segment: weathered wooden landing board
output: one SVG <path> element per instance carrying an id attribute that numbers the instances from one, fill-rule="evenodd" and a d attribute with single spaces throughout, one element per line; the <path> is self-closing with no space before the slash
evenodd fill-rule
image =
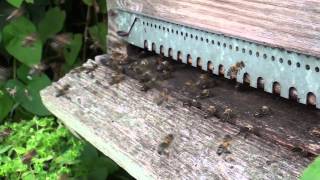
<path id="1" fill-rule="evenodd" d="M 272 47 L 278 47 L 320 57 L 320 0 L 289 0 L 285 1 L 273 0 L 108 0 L 108 8 L 120 8 L 142 13 L 176 22 L 180 24 L 192 25 L 203 29 L 220 33 L 239 38 L 246 39 L 268 45 Z"/>
<path id="2" fill-rule="evenodd" d="M 113 71 L 107 67 L 100 64 L 93 74 L 79 73 L 70 73 L 54 84 L 41 92 L 42 99 L 46 107 L 69 127 L 74 130 L 121 166 L 136 179 L 296 179 L 310 161 L 289 151 L 280 146 L 271 143 L 255 136 L 250 136 L 246 139 L 238 135 L 239 129 L 227 123 L 222 122 L 214 118 L 207 120 L 203 119 L 198 109 L 183 107 L 181 102 L 174 98 L 170 98 L 169 102 L 159 106 L 155 104 L 154 100 L 159 94 L 159 90 L 153 89 L 145 93 L 139 90 L 140 84 L 135 80 L 127 76 L 123 82 L 110 86 L 110 78 Z M 174 142 L 169 148 L 169 156 L 159 155 L 156 150 L 164 137 L 170 133 L 174 135 Z M 233 137 L 230 148 L 231 154 L 218 156 L 216 152 L 223 138 L 227 134 Z M 71 87 L 64 96 L 56 97 L 56 89 L 68 83 Z M 85 65 L 95 64 L 96 62 L 90 60 Z"/>

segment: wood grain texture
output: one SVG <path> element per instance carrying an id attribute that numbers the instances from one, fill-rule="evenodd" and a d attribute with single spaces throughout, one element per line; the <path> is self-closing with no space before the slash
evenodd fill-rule
<path id="1" fill-rule="evenodd" d="M 135 80 L 128 77 L 118 85 L 109 85 L 111 75 L 113 71 L 107 67 L 100 64 L 93 73 L 94 77 L 83 72 L 79 74 L 75 73 L 70 73 L 54 84 L 41 92 L 42 99 L 46 107 L 66 124 L 112 159 L 137 179 L 261 179 L 296 179 L 310 161 L 294 154 L 283 148 L 255 136 L 251 136 L 247 139 L 236 135 L 239 129 L 227 123 L 223 123 L 215 118 L 208 120 L 203 119 L 198 109 L 188 108 L 183 107 L 181 102 L 174 98 L 159 107 L 154 102 L 154 97 L 159 96 L 159 90 L 153 89 L 146 93 L 139 91 L 140 84 Z M 169 148 L 169 157 L 157 154 L 157 147 L 168 133 L 175 134 L 173 143 Z M 223 137 L 228 134 L 233 137 L 230 149 L 231 154 L 218 156 L 216 152 Z M 67 94 L 61 97 L 55 97 L 56 88 L 68 83 L 71 87 Z M 89 60 L 85 66 L 99 62 L 99 57 L 96 62 Z M 175 108 L 166 108 L 170 106 Z"/>
<path id="2" fill-rule="evenodd" d="M 138 12 L 153 16 L 162 18 L 182 24 L 190 25 L 211 31 L 220 33 L 235 37 L 252 41 L 274 47 L 278 47 L 297 52 L 320 57 L 320 0 L 291 0 L 287 1 L 269 0 L 108 0 L 108 5 L 110 9 L 115 8 L 120 8 Z"/>

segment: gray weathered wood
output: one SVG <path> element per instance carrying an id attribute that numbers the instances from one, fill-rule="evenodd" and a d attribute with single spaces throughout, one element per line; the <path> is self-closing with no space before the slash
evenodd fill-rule
<path id="1" fill-rule="evenodd" d="M 110 86 L 108 82 L 113 71 L 107 67 L 99 65 L 92 75 L 84 73 L 70 73 L 56 83 L 41 92 L 43 102 L 48 109 L 70 127 L 112 159 L 137 179 L 296 179 L 309 162 L 308 160 L 296 155 L 280 146 L 271 143 L 255 136 L 251 136 L 247 139 L 236 135 L 240 130 L 227 123 L 223 123 L 217 119 L 204 120 L 197 109 L 183 107 L 181 102 L 172 97 L 168 102 L 158 107 L 154 102 L 160 91 L 153 89 L 146 93 L 139 91 L 140 84 L 135 80 L 127 77 L 122 83 Z M 169 149 L 169 157 L 157 154 L 157 147 L 168 133 L 174 134 L 174 140 Z M 230 150 L 232 154 L 217 156 L 216 151 L 225 134 L 230 134 L 233 138 Z M 55 97 L 56 89 L 68 83 L 71 87 L 64 96 Z M 95 62 L 90 60 L 84 65 L 87 66 Z M 176 108 L 166 108 L 170 106 Z"/>
<path id="2" fill-rule="evenodd" d="M 249 40 L 275 47 L 279 47 L 320 57 L 320 0 L 291 0 L 287 1 L 271 0 L 179 0 L 108 0 L 108 6 L 110 9 L 115 8 L 121 8 L 130 10 L 165 19 L 183 24 L 190 25 L 216 32 Z"/>

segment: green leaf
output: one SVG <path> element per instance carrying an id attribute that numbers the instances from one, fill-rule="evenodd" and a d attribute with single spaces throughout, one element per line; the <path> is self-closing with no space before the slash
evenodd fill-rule
<path id="1" fill-rule="evenodd" d="M 12 107 L 13 107 L 14 103 L 10 96 L 5 92 L 6 90 L 0 88 L 0 93 L 1 91 L 0 98 L 0 121 L 4 119 L 9 113 L 10 112 Z"/>
<path id="2" fill-rule="evenodd" d="M 29 82 L 29 80 L 27 76 L 28 76 L 30 69 L 29 67 L 25 65 L 21 65 L 17 70 L 17 76 L 19 79 L 20 80 L 25 83 Z"/>
<path id="3" fill-rule="evenodd" d="M 14 7 L 19 8 L 23 2 L 23 0 L 7 0 L 7 2 L 14 6 Z"/>
<path id="4" fill-rule="evenodd" d="M 86 5 L 91 6 L 93 5 L 93 0 L 82 0 Z"/>
<path id="5" fill-rule="evenodd" d="M 4 145 L 6 146 L 0 147 L 0 154 L 2 154 L 6 152 L 14 146 L 11 145 Z"/>
<path id="6" fill-rule="evenodd" d="M 33 41 L 31 45 L 24 45 L 24 42 L 27 37 L 36 34 L 36 29 L 32 22 L 26 18 L 24 17 L 19 17 L 19 18 L 13 21 L 3 28 L 3 40 L 5 47 L 9 54 L 16 58 L 17 59 L 24 64 L 31 66 L 39 63 L 41 58 L 42 52 L 42 42 L 38 39 L 40 38 L 35 38 L 34 43 Z"/>
<path id="7" fill-rule="evenodd" d="M 99 47 L 105 52 L 106 52 L 106 40 L 107 30 L 107 26 L 103 23 L 98 23 L 98 24 L 89 28 L 89 32 L 93 40 L 98 43 Z"/>
<path id="8" fill-rule="evenodd" d="M 302 177 L 299 179 L 304 180 L 316 180 L 320 179 L 320 157 L 318 157 L 313 163 L 308 166 L 308 168 L 304 170 Z"/>
<path id="9" fill-rule="evenodd" d="M 64 56 L 67 63 L 70 66 L 74 64 L 80 52 L 82 45 L 82 35 L 80 34 L 74 34 L 72 39 L 69 45 L 67 45 L 64 49 Z"/>
<path id="10" fill-rule="evenodd" d="M 40 37 L 43 42 L 44 42 L 50 37 L 61 31 L 64 25 L 66 15 L 65 11 L 64 11 L 57 7 L 56 7 L 47 11 L 44 17 L 40 22 L 38 26 L 39 34 Z"/>

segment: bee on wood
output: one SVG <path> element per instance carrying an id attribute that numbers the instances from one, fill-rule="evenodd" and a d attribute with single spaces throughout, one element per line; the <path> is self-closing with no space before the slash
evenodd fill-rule
<path id="1" fill-rule="evenodd" d="M 149 90 L 153 87 L 156 86 L 157 82 L 156 83 L 157 79 L 156 78 L 152 78 L 150 81 L 144 82 L 143 82 L 141 87 L 140 90 L 145 92 Z"/>
<path id="2" fill-rule="evenodd" d="M 217 151 L 216 152 L 218 156 L 219 154 L 219 156 L 223 154 L 231 154 L 230 150 L 229 152 L 229 148 L 230 146 L 232 141 L 232 137 L 229 135 L 225 135 L 222 142 L 218 147 Z"/>
<path id="3" fill-rule="evenodd" d="M 241 126 L 237 135 L 243 135 L 245 139 L 250 135 L 250 132 L 251 134 L 253 130 L 253 126 L 251 125 L 247 125 L 245 126 Z"/>
<path id="4" fill-rule="evenodd" d="M 254 117 L 260 118 L 270 115 L 272 113 L 271 109 L 267 106 L 263 106 L 257 110 L 258 111 L 254 113 Z"/>
<path id="5" fill-rule="evenodd" d="M 58 88 L 57 89 L 55 95 L 55 97 L 60 97 L 66 94 L 67 93 L 71 86 L 68 84 L 66 84 Z"/>
<path id="6" fill-rule="evenodd" d="M 188 99 L 183 101 L 183 106 L 186 107 L 192 107 L 190 106 L 195 107 L 197 108 L 200 109 L 202 108 L 202 104 L 198 101 L 195 99 Z"/>
<path id="7" fill-rule="evenodd" d="M 12 20 L 13 19 L 17 18 L 23 15 L 24 13 L 24 9 L 22 8 L 17 9 L 13 10 L 10 14 L 6 19 L 8 21 Z"/>
<path id="8" fill-rule="evenodd" d="M 213 94 L 212 90 L 208 89 L 203 89 L 197 97 L 198 98 L 202 99 L 212 97 L 213 95 Z"/>
<path id="9" fill-rule="evenodd" d="M 111 75 L 111 79 L 109 83 L 111 86 L 115 84 L 118 84 L 125 79 L 125 75 L 118 73 L 112 73 Z"/>
<path id="10" fill-rule="evenodd" d="M 170 97 L 169 94 L 169 90 L 165 88 L 164 90 L 160 92 L 159 97 L 158 97 L 154 99 L 155 103 L 159 106 L 159 105 L 163 104 L 163 103 L 168 101 Z"/>
<path id="11" fill-rule="evenodd" d="M 33 33 L 29 35 L 24 38 L 22 42 L 22 46 L 25 47 L 32 47 L 34 44 L 38 39 L 37 35 L 34 33 Z"/>
<path id="12" fill-rule="evenodd" d="M 167 134 L 169 135 L 165 136 L 164 140 L 159 144 L 157 151 L 159 155 L 164 155 L 162 154 L 169 156 L 168 148 L 169 148 L 172 143 L 174 139 L 174 135 L 172 134 Z"/>
<path id="13" fill-rule="evenodd" d="M 310 135 L 318 137 L 320 137 L 320 127 L 315 127 L 313 128 L 309 131 Z"/>
<path id="14" fill-rule="evenodd" d="M 263 106 L 256 111 L 258 112 L 255 112 L 254 117 L 261 118 L 271 114 L 272 111 L 271 110 L 268 106 Z"/>
<path id="15" fill-rule="evenodd" d="M 226 109 L 225 110 L 222 115 L 222 120 L 225 122 L 231 122 L 231 119 L 234 118 L 235 115 L 233 111 L 231 110 L 233 109 L 228 108 Z"/>
<path id="16" fill-rule="evenodd" d="M 149 71 L 144 72 L 139 79 L 139 83 L 140 82 L 142 83 L 147 82 L 151 80 L 153 75 L 151 71 L 147 70 Z"/>
<path id="17" fill-rule="evenodd" d="M 207 89 L 212 87 L 216 85 L 215 84 L 212 80 L 209 75 L 205 74 L 201 74 L 203 75 L 200 75 L 199 80 L 195 83 L 197 87 L 199 87 L 201 89 Z"/>
<path id="18" fill-rule="evenodd" d="M 25 154 L 22 158 L 22 163 L 27 164 L 29 164 L 34 156 L 38 155 L 37 154 L 36 150 L 32 149 L 34 150 L 32 150 Z"/>
<path id="19" fill-rule="evenodd" d="M 204 116 L 205 119 L 206 117 L 206 119 L 217 115 L 217 110 L 215 106 L 210 105 L 206 110 L 206 112 Z"/>
<path id="20" fill-rule="evenodd" d="M 245 65 L 243 61 L 239 61 L 241 62 L 235 62 L 237 63 L 233 65 L 228 69 L 227 74 L 230 78 L 231 76 L 231 79 L 235 79 L 236 78 L 239 71 L 245 67 Z"/>
<path id="21" fill-rule="evenodd" d="M 8 137 L 12 132 L 13 131 L 9 128 L 8 128 L 4 129 L 4 130 L 0 132 L 0 137 L 1 139 L 4 138 Z"/>

